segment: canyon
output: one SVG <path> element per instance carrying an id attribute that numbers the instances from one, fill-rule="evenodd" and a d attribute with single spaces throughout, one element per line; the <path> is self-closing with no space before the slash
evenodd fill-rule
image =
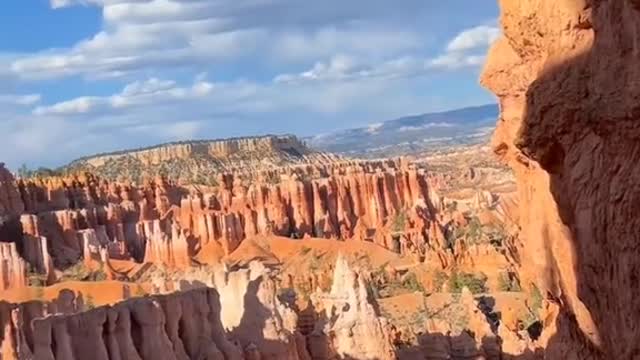
<path id="1" fill-rule="evenodd" d="M 207 335 L 199 341 L 213 341 L 217 346 L 177 354 L 177 358 L 235 358 L 392 359 L 398 357 L 401 343 L 407 356 L 423 353 L 416 332 L 383 316 L 378 300 L 386 298 L 391 309 L 397 293 L 441 292 L 443 285 L 433 283 L 433 273 L 444 274 L 453 282 L 456 271 L 483 272 L 488 289 L 498 289 L 505 275 L 512 276 L 517 254 L 510 253 L 512 238 L 502 226 L 511 223 L 509 202 L 502 203 L 502 195 L 482 190 L 466 201 L 444 197 L 437 193 L 450 179 L 404 158 L 380 160 L 339 160 L 265 169 L 250 175 L 242 173 L 218 173 L 215 186 L 181 184 L 161 176 L 139 183 L 111 181 L 90 173 L 16 180 L 6 169 L 2 169 L 3 227 L 2 295 L 15 302 L 5 304 L 7 358 L 43 351 L 44 358 L 77 358 L 74 334 L 55 341 L 54 325 L 37 319 L 49 319 L 72 332 L 78 322 L 94 328 L 125 329 L 133 333 L 120 338 L 126 349 L 112 349 L 111 335 L 94 336 L 89 343 L 105 349 L 102 358 L 124 357 L 147 358 L 154 357 L 138 339 L 137 328 L 148 321 L 155 326 L 182 322 L 156 304 L 197 301 L 213 309 L 211 314 L 198 317 L 210 321 L 199 325 Z M 469 336 L 455 346 L 445 337 L 422 337 L 426 347 L 437 347 L 444 355 L 458 351 L 501 354 L 501 346 L 490 328 L 478 325 L 478 335 L 494 338 L 491 347 Z M 480 319 L 486 316 L 477 310 L 477 298 L 463 286 L 466 296 L 461 309 Z M 462 333 L 445 319 L 431 324 L 431 331 Z M 174 343 L 193 341 L 153 330 L 157 341 Z M 465 232 L 471 220 L 492 229 L 490 234 Z M 234 354 L 221 348 L 230 339 L 234 340 Z M 515 340 L 523 349 L 533 345 L 527 339 Z M 35 332 L 44 337 L 39 351 Z M 483 219 L 467 217 L 469 211 L 476 212 Z M 518 331 L 515 319 L 510 325 L 514 334 Z M 512 310 L 514 319 L 525 309 Z M 88 283 L 104 284 L 100 291 Z M 427 329 L 428 320 L 418 326 Z M 255 332 L 263 328 L 274 333 Z"/>
<path id="2" fill-rule="evenodd" d="M 294 137 L 260 137 L 174 144 L 80 159 L 59 175 L 17 178 L 0 165 L 0 352 L 2 359 L 81 359 L 89 352 L 99 359 L 602 359 L 635 359 L 640 352 L 637 344 L 638 288 L 637 213 L 640 173 L 637 163 L 636 86 L 639 5 L 634 0 L 545 0 L 500 0 L 502 34 L 488 55 L 480 82 L 499 97 L 500 115 L 490 146 L 478 145 L 390 159 L 355 160 L 312 150 Z M 496 164 L 493 155 L 508 166 Z"/>

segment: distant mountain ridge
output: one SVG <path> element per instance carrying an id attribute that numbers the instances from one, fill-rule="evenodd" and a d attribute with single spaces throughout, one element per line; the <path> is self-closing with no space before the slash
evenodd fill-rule
<path id="1" fill-rule="evenodd" d="M 291 134 L 276 135 L 274 134 L 264 134 L 266 135 L 250 136 L 244 136 L 224 138 L 208 139 L 187 140 L 167 142 L 143 147 L 118 150 L 84 156 L 76 159 L 70 162 L 68 166 L 72 166 L 75 163 L 103 157 L 117 156 L 142 152 L 163 148 L 170 148 L 174 146 L 190 145 L 188 146 L 219 143 L 224 143 L 241 142 L 247 140 L 251 141 L 260 140 L 274 141 L 278 139 L 285 141 L 293 140 L 293 142 L 299 142 L 296 136 Z"/>
<path id="2" fill-rule="evenodd" d="M 442 148 L 453 145 L 479 143 L 485 141 L 493 131 L 498 113 L 498 105 L 491 104 L 440 112 L 404 117 L 364 127 L 338 131 L 301 140 L 294 135 L 270 135 L 209 140 L 196 140 L 175 142 L 134 149 L 111 152 L 82 157 L 59 169 L 61 173 L 89 171 L 107 179 L 123 178 L 138 182 L 146 176 L 166 175 L 184 179 L 192 183 L 211 184 L 220 172 L 235 171 L 250 173 L 264 169 L 293 165 L 330 162 L 340 158 L 338 154 L 353 157 L 389 157 Z"/>
<path id="3" fill-rule="evenodd" d="M 310 146 L 320 150 L 353 156 L 376 157 L 397 155 L 434 148 L 439 146 L 470 143 L 478 143 L 486 140 L 493 130 L 499 113 L 498 104 L 491 104 L 480 106 L 469 107 L 454 110 L 403 117 L 364 127 L 339 131 L 327 134 L 320 135 L 306 139 Z"/>
<path id="4" fill-rule="evenodd" d="M 201 140 L 174 142 L 135 149 L 112 152 L 83 157 L 73 161 L 61 169 L 62 172 L 79 172 L 88 171 L 107 179 L 123 178 L 138 182 L 146 176 L 166 175 L 175 178 L 181 178 L 192 183 L 208 185 L 214 182 L 218 173 L 230 171 L 236 171 L 242 173 L 250 173 L 259 170 L 290 165 L 327 162 L 339 158 L 331 154 L 327 154 L 307 147 L 305 143 L 294 135 L 267 135 L 262 136 L 209 140 Z"/>

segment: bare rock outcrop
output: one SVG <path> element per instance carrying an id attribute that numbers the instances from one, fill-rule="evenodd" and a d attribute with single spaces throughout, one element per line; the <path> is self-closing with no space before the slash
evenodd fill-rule
<path id="1" fill-rule="evenodd" d="M 128 150 L 89 156 L 76 160 L 65 167 L 67 171 L 81 172 L 90 171 L 102 177 L 111 180 L 123 178 L 138 182 L 147 175 L 156 176 L 168 171 L 175 174 L 181 181 L 190 182 L 195 181 L 201 185 L 214 183 L 213 178 L 217 174 L 227 172 L 232 173 L 254 174 L 265 169 L 274 169 L 287 166 L 297 166 L 309 164 L 328 164 L 341 158 L 339 156 L 314 150 L 306 146 L 303 141 L 292 135 L 266 135 L 257 137 L 248 137 L 212 140 L 203 140 L 162 144 L 145 148 Z"/>
<path id="2" fill-rule="evenodd" d="M 226 255 L 230 254 L 247 238 L 257 235 L 275 235 L 298 238 L 313 237 L 341 240 L 367 240 L 397 252 L 411 252 L 422 256 L 427 249 L 442 248 L 442 228 L 436 215 L 441 201 L 429 185 L 426 173 L 402 159 L 369 162 L 347 161 L 323 165 L 311 164 L 303 166 L 265 170 L 248 179 L 239 173 L 220 174 L 217 180 L 220 186 L 217 192 L 204 192 L 196 188 L 184 188 L 163 178 L 146 179 L 140 187 L 128 182 L 107 182 L 91 174 L 20 180 L 12 185 L 19 190 L 23 207 L 27 212 L 20 218 L 25 235 L 5 240 L 25 245 L 23 255 L 33 267 L 43 272 L 49 257 L 56 268 L 63 268 L 78 262 L 89 254 L 85 246 L 86 230 L 95 230 L 96 244 L 107 249 L 109 258 L 159 263 L 174 267 L 183 267 L 206 246 L 213 242 L 218 243 Z"/>
<path id="3" fill-rule="evenodd" d="M 218 272 L 215 277 L 216 288 L 220 290 L 222 307 L 221 320 L 231 337 L 242 345 L 246 358 L 251 358 L 251 353 L 258 349 L 261 359 L 281 359 L 302 360 L 309 359 L 309 355 L 306 349 L 298 346 L 301 335 L 296 332 L 297 315 L 294 311 L 286 306 L 278 299 L 276 283 L 265 266 L 258 262 L 251 262 L 249 268 L 226 273 Z"/>
<path id="4" fill-rule="evenodd" d="M 227 339 L 219 317 L 220 306 L 217 291 L 204 288 L 182 293 L 130 300 L 118 304 L 71 315 L 48 314 L 45 305 L 35 302 L 17 305 L 0 303 L 1 320 L 5 335 L 2 339 L 3 359 L 80 359 L 91 353 L 95 359 L 220 359 L 238 360 L 243 359 L 241 351 Z"/>
<path id="5" fill-rule="evenodd" d="M 176 159 L 186 159 L 195 155 L 206 155 L 222 159 L 228 159 L 239 153 L 269 153 L 281 151 L 298 154 L 300 156 L 312 153 L 298 138 L 290 136 L 274 136 L 252 137 L 206 141 L 198 141 L 190 143 L 160 145 L 146 149 L 127 151 L 111 154 L 99 155 L 78 160 L 77 162 L 85 162 L 94 167 L 99 167 L 110 161 L 126 157 L 131 157 L 137 159 L 145 165 L 153 165 Z"/>
<path id="6" fill-rule="evenodd" d="M 17 250 L 15 243 L 4 243 L 0 242 L 0 291 L 19 288 L 23 287 L 28 285 L 27 278 L 27 262 L 22 259 Z"/>
<path id="7" fill-rule="evenodd" d="M 181 275 L 179 279 L 173 282 L 161 276 L 154 280 L 157 289 L 164 291 L 171 289 L 186 291 L 196 288 L 213 287 L 218 292 L 221 306 L 220 321 L 227 334 L 240 346 L 246 358 L 275 359 L 305 360 L 310 359 L 303 336 L 297 330 L 298 315 L 279 299 L 274 273 L 259 262 L 253 261 L 243 268 L 230 269 L 220 264 L 206 270 L 194 270 Z"/>
<path id="8" fill-rule="evenodd" d="M 637 272 L 640 262 L 638 243 L 640 184 L 638 106 L 638 76 L 640 13 L 636 0 L 594 0 L 521 1 L 501 0 L 502 35 L 490 52 L 481 82 L 500 98 L 501 113 L 494 139 L 494 151 L 512 166 L 518 182 L 523 263 L 521 277 L 528 282 L 535 282 L 559 308 L 552 334 L 546 335 L 548 357 L 553 358 L 580 359 L 633 359 L 640 352 L 638 319 L 640 315 L 640 289 L 637 285 Z"/>
<path id="9" fill-rule="evenodd" d="M 4 163 L 0 163 L 0 216 L 8 215 L 19 216 L 24 210 L 24 206 L 17 188 L 13 175 L 4 167 Z"/>
<path id="10" fill-rule="evenodd" d="M 353 271 L 344 257 L 339 255 L 336 264 L 331 289 L 328 294 L 316 293 L 315 301 L 320 303 L 318 307 L 325 310 L 324 321 L 317 322 L 315 331 L 310 335 L 310 347 L 313 358 L 332 358 L 336 356 L 340 358 L 391 360 L 397 358 L 392 342 L 387 321 L 379 315 L 376 302 L 372 295 L 364 274 Z"/>

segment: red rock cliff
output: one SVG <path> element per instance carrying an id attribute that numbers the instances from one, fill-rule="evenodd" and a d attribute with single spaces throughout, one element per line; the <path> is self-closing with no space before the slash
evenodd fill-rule
<path id="1" fill-rule="evenodd" d="M 219 188 L 212 192 L 202 191 L 197 187 L 187 190 L 160 178 L 137 186 L 127 183 L 110 183 L 88 174 L 63 178 L 58 177 L 17 182 L 23 207 L 29 214 L 21 216 L 25 236 L 7 241 L 23 242 L 24 256 L 35 268 L 43 269 L 50 255 L 56 268 L 63 268 L 80 260 L 89 251 L 84 247 L 87 237 L 83 230 L 94 229 L 93 246 L 107 248 L 110 258 L 125 259 L 131 257 L 140 262 L 163 262 L 171 266 L 185 266 L 196 253 L 211 242 L 218 242 L 226 254 L 233 252 L 243 240 L 258 234 L 303 237 L 368 240 L 395 251 L 417 251 L 430 241 L 438 248 L 442 248 L 442 230 L 436 217 L 439 200 L 430 187 L 425 173 L 401 161 L 380 161 L 376 162 L 337 162 L 330 166 L 312 165 L 265 171 L 250 179 L 237 174 L 223 174 L 218 177 Z M 405 238 L 398 239 L 395 232 L 409 230 Z M 12 180 L 4 187 L 15 189 Z"/>
<path id="2" fill-rule="evenodd" d="M 640 355 L 640 326 L 640 288 L 637 281 L 640 262 L 638 205 L 640 201 L 639 85 L 640 73 L 640 2 L 633 0 L 500 0 L 503 36 L 491 49 L 481 82 L 500 98 L 501 114 L 494 140 L 494 150 L 514 168 L 519 186 L 523 252 L 522 277 L 538 284 L 561 309 L 556 320 L 557 334 L 549 334 L 548 353 L 551 358 L 585 359 L 589 358 L 632 359 Z"/>
<path id="3" fill-rule="evenodd" d="M 3 359 L 79 359 L 91 354 L 91 358 L 104 360 L 115 359 L 242 359 L 241 351 L 228 341 L 220 322 L 220 305 L 217 292 L 212 289 L 200 289 L 182 293 L 131 300 L 77 314 L 45 316 L 50 305 L 34 302 L 17 305 L 0 302 L 0 320 L 4 330 L 1 349 Z"/>

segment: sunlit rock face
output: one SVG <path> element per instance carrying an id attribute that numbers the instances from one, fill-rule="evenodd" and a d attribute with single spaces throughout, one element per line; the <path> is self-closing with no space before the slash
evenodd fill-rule
<path id="1" fill-rule="evenodd" d="M 203 288 L 182 293 L 129 300 L 112 306 L 101 307 L 85 312 L 80 300 L 73 297 L 50 303 L 34 302 L 19 304 L 0 303 L 0 318 L 4 332 L 1 346 L 3 359 L 82 359 L 88 354 L 97 359 L 242 359 L 242 352 L 227 339 L 219 318 L 220 308 L 218 294 L 215 290 Z"/>
<path id="2" fill-rule="evenodd" d="M 230 272 L 226 271 L 221 267 L 216 270 L 213 279 L 214 286 L 219 290 L 222 307 L 221 316 L 221 323 L 232 338 L 242 346 L 247 360 L 258 353 L 261 359 L 280 359 L 303 360 L 309 359 L 309 355 L 305 347 L 298 344 L 304 342 L 296 331 L 297 316 L 295 312 L 283 304 L 277 297 L 276 283 L 268 270 L 259 262 L 251 262 L 248 268 Z"/>
<path id="3" fill-rule="evenodd" d="M 636 284 L 640 259 L 638 247 L 640 219 L 637 215 L 640 196 L 640 158 L 638 97 L 640 93 L 639 45 L 640 15 L 638 2 L 630 0 L 500 0 L 503 37 L 491 48 L 481 82 L 499 97 L 501 114 L 493 141 L 495 152 L 512 166 L 518 181 L 523 262 L 521 276 L 525 280 L 537 283 L 559 308 L 554 325 L 543 335 L 550 358 L 586 359 L 591 358 L 632 359 L 640 352 L 639 337 L 640 289 Z"/>
<path id="4" fill-rule="evenodd" d="M 310 335 L 310 343 L 311 355 L 317 358 L 331 354 L 339 358 L 356 359 L 379 360 L 396 359 L 396 355 L 386 319 L 380 317 L 367 280 L 364 274 L 353 270 L 343 256 L 338 256 L 333 276 L 333 281 L 329 293 L 315 293 L 317 307 L 324 309 L 325 313 L 324 321 L 319 321 L 313 334 Z"/>
<path id="5" fill-rule="evenodd" d="M 78 175 L 16 180 L 7 170 L 0 171 L 0 209 L 9 220 L 19 217 L 17 223 L 23 227 L 13 232 L 5 231 L 6 226 L 0 226 L 0 241 L 17 243 L 23 256 L 37 271 L 50 273 L 50 261 L 55 269 L 64 269 L 90 256 L 99 257 L 98 248 L 106 248 L 110 259 L 158 263 L 174 268 L 185 268 L 204 247 L 220 248 L 224 255 L 231 254 L 245 239 L 257 236 L 313 237 L 341 240 L 369 241 L 394 251 L 424 254 L 427 248 L 442 249 L 444 240 L 444 219 L 437 217 L 442 201 L 435 192 L 425 171 L 401 159 L 374 161 L 339 161 L 257 171 L 251 179 L 237 173 L 219 174 L 216 182 L 219 186 L 213 189 L 192 188 L 169 181 L 165 178 L 145 179 L 141 185 L 128 182 L 110 182 L 88 173 Z M 402 237 L 393 234 L 404 233 Z"/>

